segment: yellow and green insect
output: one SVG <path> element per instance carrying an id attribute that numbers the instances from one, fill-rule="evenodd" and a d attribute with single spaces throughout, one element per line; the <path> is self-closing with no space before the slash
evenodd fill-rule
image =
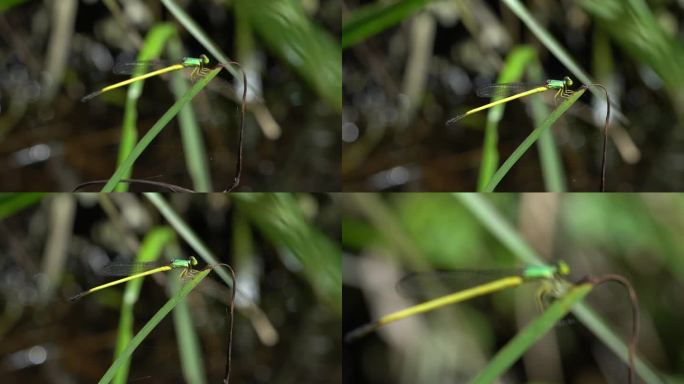
<path id="1" fill-rule="evenodd" d="M 102 274 L 113 276 L 128 276 L 123 278 L 104 284 L 95 287 L 82 292 L 69 298 L 69 301 L 75 301 L 91 293 L 123 283 L 132 280 L 157 273 L 177 269 L 182 269 L 181 273 L 181 277 L 192 275 L 193 271 L 192 267 L 199 263 L 194 256 L 187 259 L 175 259 L 161 266 L 157 262 L 141 263 L 114 262 L 107 265 L 102 269 Z"/>
<path id="2" fill-rule="evenodd" d="M 570 88 L 573 84 L 573 80 L 566 76 L 563 80 L 548 80 L 544 83 L 540 85 L 532 85 L 524 83 L 517 83 L 495 84 L 485 86 L 477 89 L 476 94 L 480 97 L 506 97 L 470 110 L 455 117 L 448 120 L 446 124 L 450 126 L 453 125 L 463 118 L 470 115 L 510 101 L 550 90 L 556 90 L 555 99 L 569 97 L 573 92 Z"/>
<path id="3" fill-rule="evenodd" d="M 559 297 L 566 291 L 570 283 L 562 279 L 569 274 L 571 269 L 565 262 L 560 261 L 555 265 L 529 266 L 523 269 L 513 270 L 456 270 L 421 273 L 410 275 L 400 281 L 398 289 L 403 292 L 414 290 L 414 287 L 424 287 L 432 285 L 438 282 L 446 286 L 461 283 L 464 279 L 471 279 L 475 277 L 488 280 L 488 282 L 436 298 L 399 311 L 388 314 L 375 321 L 359 327 L 346 334 L 345 340 L 349 342 L 364 336 L 388 324 L 408 317 L 427 312 L 449 305 L 517 286 L 527 282 L 542 282 L 537 292 L 537 304 L 543 308 L 546 297 Z"/>
<path id="4" fill-rule="evenodd" d="M 159 68 L 155 70 L 105 87 L 97 91 L 91 93 L 83 97 L 80 101 L 85 102 L 101 94 L 135 82 L 155 76 L 170 72 L 187 68 L 193 68 L 191 75 L 191 79 L 203 76 L 207 74 L 209 69 L 205 67 L 209 64 L 209 58 L 203 54 L 199 58 L 187 57 L 183 58 L 180 63 L 170 64 L 157 61 L 140 61 L 119 63 L 114 67 L 112 71 L 117 74 L 130 74 L 139 69 L 147 70 L 149 68 Z"/>

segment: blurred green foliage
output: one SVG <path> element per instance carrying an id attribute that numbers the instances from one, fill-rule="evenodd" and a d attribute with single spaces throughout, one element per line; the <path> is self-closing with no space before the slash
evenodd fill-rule
<path id="1" fill-rule="evenodd" d="M 3 0 L 1 1 L 0 2 L 0 12 L 3 12 L 23 3 L 27 1 L 28 0 Z"/>
<path id="2" fill-rule="evenodd" d="M 290 253 L 300 264 L 302 272 L 311 283 L 315 293 L 323 300 L 328 303 L 341 315 L 342 310 L 341 275 L 341 253 L 336 242 L 324 235 L 307 221 L 294 196 L 286 193 L 264 194 L 251 193 L 235 195 L 237 205 L 244 216 L 251 220 L 276 247 L 289 250 L 287 257 Z"/>
<path id="3" fill-rule="evenodd" d="M 342 107 L 342 56 L 339 42 L 311 21 L 305 13 L 300 1 L 294 0 L 236 0 L 235 2 L 241 15 L 247 17 L 251 25 L 268 46 L 274 52 L 301 76 L 326 100 L 339 111 Z"/>
<path id="4" fill-rule="evenodd" d="M 396 194 L 384 195 L 354 194 L 343 210 L 345 262 L 345 331 L 369 320 L 410 305 L 413 301 L 398 303 L 394 284 L 405 274 L 424 269 L 476 269 L 521 267 L 530 263 L 552 263 L 563 259 L 571 265 L 571 280 L 576 281 L 587 275 L 597 276 L 612 273 L 624 276 L 634 285 L 639 298 L 642 329 L 638 355 L 656 369 L 639 372 L 645 382 L 683 381 L 681 360 L 683 331 L 677 324 L 684 321 L 684 303 L 679 293 L 684 285 L 684 243 L 681 236 L 684 226 L 684 197 L 677 194 L 489 194 Z M 469 380 L 485 366 L 490 356 L 526 322 L 516 324 L 516 319 L 535 317 L 534 287 L 521 287 L 513 291 L 498 293 L 420 316 L 403 324 L 396 323 L 367 340 L 349 346 L 346 370 L 356 373 L 355 382 L 373 383 L 409 377 L 415 382 L 426 382 L 447 377 Z M 594 326 L 583 323 L 587 312 L 583 310 L 579 324 L 572 318 L 563 321 L 577 324 L 557 329 L 561 351 L 555 351 L 553 344 L 527 350 L 525 357 L 553 367 L 562 362 L 564 372 L 545 372 L 534 364 L 517 365 L 507 373 L 509 382 L 522 382 L 526 380 L 573 381 L 596 376 L 597 381 L 608 368 L 601 359 L 615 360 L 614 373 L 604 373 L 622 382 L 627 367 L 612 352 L 595 361 L 576 358 L 585 354 L 587 348 L 613 349 Z M 617 333 L 623 347 L 631 326 L 629 304 L 626 293 L 617 286 L 603 285 L 593 290 L 587 301 L 606 331 Z M 401 370 L 391 370 L 391 360 L 401 365 Z M 537 262 L 528 260 L 524 252 L 530 252 Z M 489 211 L 484 218 L 478 211 L 484 207 Z M 366 276 L 377 276 L 378 283 L 367 280 Z M 591 336 L 582 331 L 587 325 L 592 331 Z M 361 363 L 368 360 L 377 361 L 371 366 Z M 416 257 L 407 259 L 407 250 Z"/>
<path id="5" fill-rule="evenodd" d="M 617 0 L 584 0 L 579 2 L 583 8 L 594 18 L 601 29 L 607 31 L 608 35 L 636 62 L 640 62 L 655 71 L 662 80 L 671 97 L 676 105 L 684 105 L 684 45 L 681 38 L 681 31 L 667 30 L 668 24 L 672 26 L 668 20 L 676 15 L 669 15 L 663 8 L 659 11 L 661 19 L 659 21 L 648 3 L 643 0 L 631 0 L 627 1 Z M 679 119 L 684 118 L 684 113 L 680 108 L 676 110 L 679 114 Z M 663 6 L 668 2 L 661 2 Z"/>
<path id="6" fill-rule="evenodd" d="M 44 194 L 42 193 L 0 193 L 0 219 L 3 219 L 37 203 L 41 200 Z"/>

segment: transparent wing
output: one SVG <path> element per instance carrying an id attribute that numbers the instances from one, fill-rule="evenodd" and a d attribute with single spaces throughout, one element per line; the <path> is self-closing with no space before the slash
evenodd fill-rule
<path id="1" fill-rule="evenodd" d="M 151 61 L 145 61 L 123 62 L 118 63 L 113 67 L 112 72 L 116 74 L 132 74 L 136 72 L 142 73 L 163 68 L 172 65 L 177 64 L 172 62 L 153 60 Z"/>
<path id="2" fill-rule="evenodd" d="M 458 121 L 459 121 L 467 115 L 464 113 L 462 114 L 460 114 L 450 119 L 446 122 L 446 125 L 450 127 L 455 126 L 457 125 Z"/>
<path id="3" fill-rule="evenodd" d="M 505 97 L 530 90 L 531 89 L 536 88 L 540 86 L 545 86 L 546 84 L 515 83 L 514 83 L 507 83 L 503 84 L 492 84 L 481 87 L 475 90 L 478 97 Z"/>
<path id="4" fill-rule="evenodd" d="M 113 262 L 103 267 L 99 274 L 107 276 L 126 276 L 159 267 L 166 265 L 169 263 L 157 262 Z"/>
<path id="5" fill-rule="evenodd" d="M 399 281 L 396 286 L 397 292 L 404 297 L 424 299 L 436 297 L 473 287 L 506 277 L 513 276 L 518 276 L 522 274 L 523 269 L 506 269 L 476 270 L 442 270 L 425 272 L 413 273 L 406 276 Z"/>

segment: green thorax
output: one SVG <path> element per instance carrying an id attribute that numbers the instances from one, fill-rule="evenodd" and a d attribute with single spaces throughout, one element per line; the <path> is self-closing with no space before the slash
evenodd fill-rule
<path id="1" fill-rule="evenodd" d="M 175 259 L 171 261 L 170 266 L 175 269 L 178 268 L 190 268 L 193 266 L 197 265 L 198 263 L 195 257 L 192 256 L 188 259 Z"/>
<path id="2" fill-rule="evenodd" d="M 566 76 L 563 80 L 547 80 L 546 82 L 546 86 L 550 89 L 560 89 L 572 87 L 573 83 L 573 80 Z"/>
<path id="3" fill-rule="evenodd" d="M 565 276 L 569 274 L 569 268 L 567 264 L 563 261 L 559 261 L 557 265 L 551 266 L 532 266 L 526 267 L 523 271 L 523 277 L 530 280 L 545 279 L 552 279 L 558 276 Z"/>
<path id="4" fill-rule="evenodd" d="M 206 65 L 209 63 L 209 59 L 206 55 L 202 54 L 199 58 L 187 57 L 183 58 L 181 64 L 186 67 L 198 67 Z"/>

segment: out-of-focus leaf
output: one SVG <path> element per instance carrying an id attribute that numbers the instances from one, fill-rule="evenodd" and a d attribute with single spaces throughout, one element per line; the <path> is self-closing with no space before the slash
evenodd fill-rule
<path id="1" fill-rule="evenodd" d="M 12 8 L 18 5 L 22 4 L 26 2 L 26 0 L 0 0 L 0 12 L 3 12 Z"/>
<path id="2" fill-rule="evenodd" d="M 248 18 L 251 25 L 267 46 L 298 73 L 320 95 L 337 110 L 341 112 L 342 104 L 342 56 L 339 42 L 334 39 L 324 30 L 313 22 L 306 14 L 299 1 L 293 0 L 237 0 L 238 13 Z"/>
<path id="3" fill-rule="evenodd" d="M 341 269 L 341 251 L 335 244 L 306 219 L 293 196 L 289 194 L 233 193 L 233 197 L 242 215 L 248 218 L 264 235 L 273 244 L 291 253 L 300 264 L 302 274 L 309 282 L 318 296 L 333 307 L 337 311 L 341 313 L 342 308 Z"/>
<path id="4" fill-rule="evenodd" d="M 346 48 L 370 37 L 400 22 L 422 8 L 426 4 L 432 0 L 401 0 L 389 5 L 384 3 L 376 2 L 358 10 L 344 20 L 342 32 L 342 48 Z"/>
<path id="5" fill-rule="evenodd" d="M 21 210 L 38 202 L 43 197 L 43 193 L 2 193 L 0 196 L 0 219 L 3 219 Z"/>

